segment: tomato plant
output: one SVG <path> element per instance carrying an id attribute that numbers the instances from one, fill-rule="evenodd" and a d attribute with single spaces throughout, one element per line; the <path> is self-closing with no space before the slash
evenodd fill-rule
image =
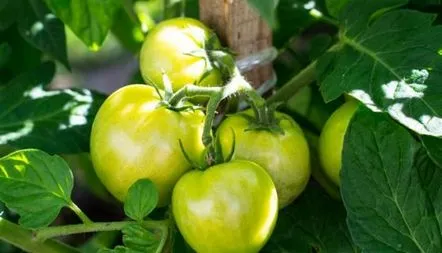
<path id="1" fill-rule="evenodd" d="M 198 252 L 230 252 L 234 251 L 245 252 L 258 252 L 269 238 L 276 222 L 278 206 L 278 200 L 276 190 L 271 178 L 263 168 L 256 164 L 245 160 L 238 160 L 213 166 L 204 171 L 193 171 L 183 176 L 178 182 L 173 192 L 172 203 L 173 212 L 177 225 L 187 242 Z"/>
<path id="2" fill-rule="evenodd" d="M 222 146 L 223 153 L 228 154 L 234 149 L 233 159 L 242 159 L 255 162 L 267 170 L 271 176 L 278 192 L 279 206 L 284 207 L 291 203 L 296 197 L 300 195 L 308 183 L 310 176 L 310 161 L 308 144 L 299 125 L 291 118 L 287 115 L 280 113 L 276 113 L 276 119 L 282 131 L 283 132 L 274 132 L 266 130 L 253 130 L 254 117 L 250 110 L 248 112 L 231 115 L 221 123 L 217 131 L 218 138 Z"/>
<path id="3" fill-rule="evenodd" d="M 442 151 L 442 15 L 442 2 L 438 0 L 256 0 L 240 1 L 166 0 L 108 1 L 0 0 L 0 252 L 102 252 L 272 252 L 408 252 L 442 253 L 441 213 Z M 196 106 L 191 101 L 205 101 Z"/>

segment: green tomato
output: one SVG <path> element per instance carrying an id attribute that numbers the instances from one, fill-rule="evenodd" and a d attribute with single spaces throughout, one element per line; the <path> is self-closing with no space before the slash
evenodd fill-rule
<path id="1" fill-rule="evenodd" d="M 345 103 L 332 114 L 325 124 L 319 139 L 319 151 L 318 149 L 321 164 L 326 174 L 336 185 L 340 186 L 340 174 L 342 159 L 342 152 L 345 134 L 351 119 L 358 107 L 358 102 L 355 100 L 350 100 Z"/>
<path id="2" fill-rule="evenodd" d="M 275 133 L 264 130 L 247 130 L 251 127 L 249 122 L 244 115 L 253 116 L 252 111 L 248 111 L 230 116 L 222 122 L 217 131 L 217 134 L 221 144 L 223 153 L 225 155 L 230 153 L 235 137 L 235 147 L 233 159 L 242 159 L 255 162 L 265 168 L 271 176 L 276 187 L 279 201 L 279 207 L 282 208 L 289 204 L 302 193 L 308 182 L 311 174 L 310 167 L 309 147 L 301 128 L 290 116 L 277 112 L 276 117 L 279 121 L 280 126 L 285 134 Z"/>
<path id="3" fill-rule="evenodd" d="M 204 48 L 213 33 L 203 24 L 200 21 L 189 18 L 177 18 L 164 21 L 159 24 L 150 31 L 146 37 L 140 53 L 140 67 L 142 75 L 147 83 L 153 82 L 158 87 L 163 88 L 163 71 L 170 79 L 174 92 L 187 84 L 193 84 L 201 86 L 222 86 L 222 77 L 220 71 L 214 67 L 203 79 L 203 76 L 208 70 L 206 62 L 203 56 L 207 56 L 204 50 Z M 220 42 L 215 38 L 214 43 L 214 48 L 220 48 Z M 188 55 L 192 53 L 199 55 Z"/>
<path id="4" fill-rule="evenodd" d="M 239 252 L 243 253 L 258 252 L 264 245 L 271 235 L 277 219 L 278 207 L 276 190 L 270 176 L 263 168 L 253 162 L 237 160 L 213 166 L 204 171 L 192 171 L 184 175 L 178 182 L 173 190 L 172 203 L 173 214 L 179 230 L 185 239 L 193 249 L 200 253 L 212 253 Z"/>
<path id="5" fill-rule="evenodd" d="M 146 85 L 128 85 L 118 90 L 108 97 L 99 110 L 93 123 L 91 137 L 91 156 L 96 173 L 99 178 L 112 195 L 123 202 L 129 187 L 140 178 L 148 178 L 153 181 L 159 192 L 159 206 L 165 206 L 169 203 L 172 190 L 178 179 L 191 168 L 180 149 L 179 140 L 181 140 L 186 151 L 191 159 L 199 161 L 203 155 L 204 147 L 201 139 L 205 117 L 201 111 L 195 110 L 190 110 L 178 112 L 169 109 L 161 105 L 161 100 L 154 88 Z"/>

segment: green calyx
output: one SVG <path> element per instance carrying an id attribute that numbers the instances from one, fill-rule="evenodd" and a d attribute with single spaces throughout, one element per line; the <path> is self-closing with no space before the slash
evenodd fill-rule
<path id="1" fill-rule="evenodd" d="M 245 118 L 249 122 L 249 126 L 245 131 L 268 131 L 277 134 L 284 134 L 283 129 L 279 126 L 280 120 L 276 116 L 276 110 L 279 104 L 275 104 L 267 105 L 265 104 L 258 107 L 251 107 L 254 111 L 254 116 L 250 115 L 246 113 L 241 113 L 240 115 Z"/>

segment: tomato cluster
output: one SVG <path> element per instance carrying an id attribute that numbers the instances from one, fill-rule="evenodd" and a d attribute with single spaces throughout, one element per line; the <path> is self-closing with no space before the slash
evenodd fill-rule
<path id="1" fill-rule="evenodd" d="M 198 21 L 186 18 L 180 18 L 162 22 L 147 35 L 141 53 L 141 72 L 146 82 L 157 87 L 138 84 L 125 86 L 112 94 L 100 108 L 93 125 L 91 139 L 91 155 L 97 175 L 110 192 L 119 200 L 124 201 L 129 187 L 138 179 L 149 178 L 156 186 L 159 193 L 159 207 L 171 204 L 175 222 L 186 241 L 198 252 L 258 252 L 270 237 L 277 219 L 278 209 L 287 206 L 305 189 L 310 176 L 309 147 L 301 129 L 294 120 L 287 115 L 278 112 L 274 112 L 275 123 L 280 131 L 254 127 L 258 121 L 252 110 L 231 115 L 222 121 L 216 132 L 217 150 L 221 155 L 232 154 L 231 159 L 217 164 L 208 163 L 207 147 L 201 142 L 206 119 L 205 114 L 190 103 L 171 105 L 167 99 L 163 76 L 168 76 L 174 92 L 188 84 L 203 87 L 209 85 L 222 86 L 221 71 L 208 63 L 208 50 L 220 49 L 220 43 L 209 29 Z M 208 164 L 203 171 L 191 166 L 196 164 Z"/>

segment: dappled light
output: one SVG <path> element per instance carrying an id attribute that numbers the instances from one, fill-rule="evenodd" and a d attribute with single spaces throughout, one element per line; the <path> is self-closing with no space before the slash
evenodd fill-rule
<path id="1" fill-rule="evenodd" d="M 30 120 L 26 120 L 23 124 L 23 127 L 19 128 L 18 130 L 14 131 L 7 132 L 3 134 L 0 134 L 0 144 L 8 144 L 8 143 L 19 139 L 28 135 L 32 132 L 34 127 L 34 123 Z M 2 127 L 0 124 L 0 131 Z"/>
<path id="2" fill-rule="evenodd" d="M 384 93 L 386 99 L 394 100 L 395 99 L 418 98 L 423 98 L 425 94 L 425 90 L 427 89 L 427 85 L 424 84 L 429 77 L 429 72 L 424 69 L 422 70 L 412 70 L 410 77 L 404 79 L 399 81 L 395 80 L 381 86 Z"/>
<path id="3" fill-rule="evenodd" d="M 381 112 L 381 109 L 376 105 L 371 96 L 367 92 L 363 90 L 357 89 L 358 90 L 353 90 L 349 92 L 350 95 L 356 98 L 363 103 L 373 111 L 377 112 Z"/>

